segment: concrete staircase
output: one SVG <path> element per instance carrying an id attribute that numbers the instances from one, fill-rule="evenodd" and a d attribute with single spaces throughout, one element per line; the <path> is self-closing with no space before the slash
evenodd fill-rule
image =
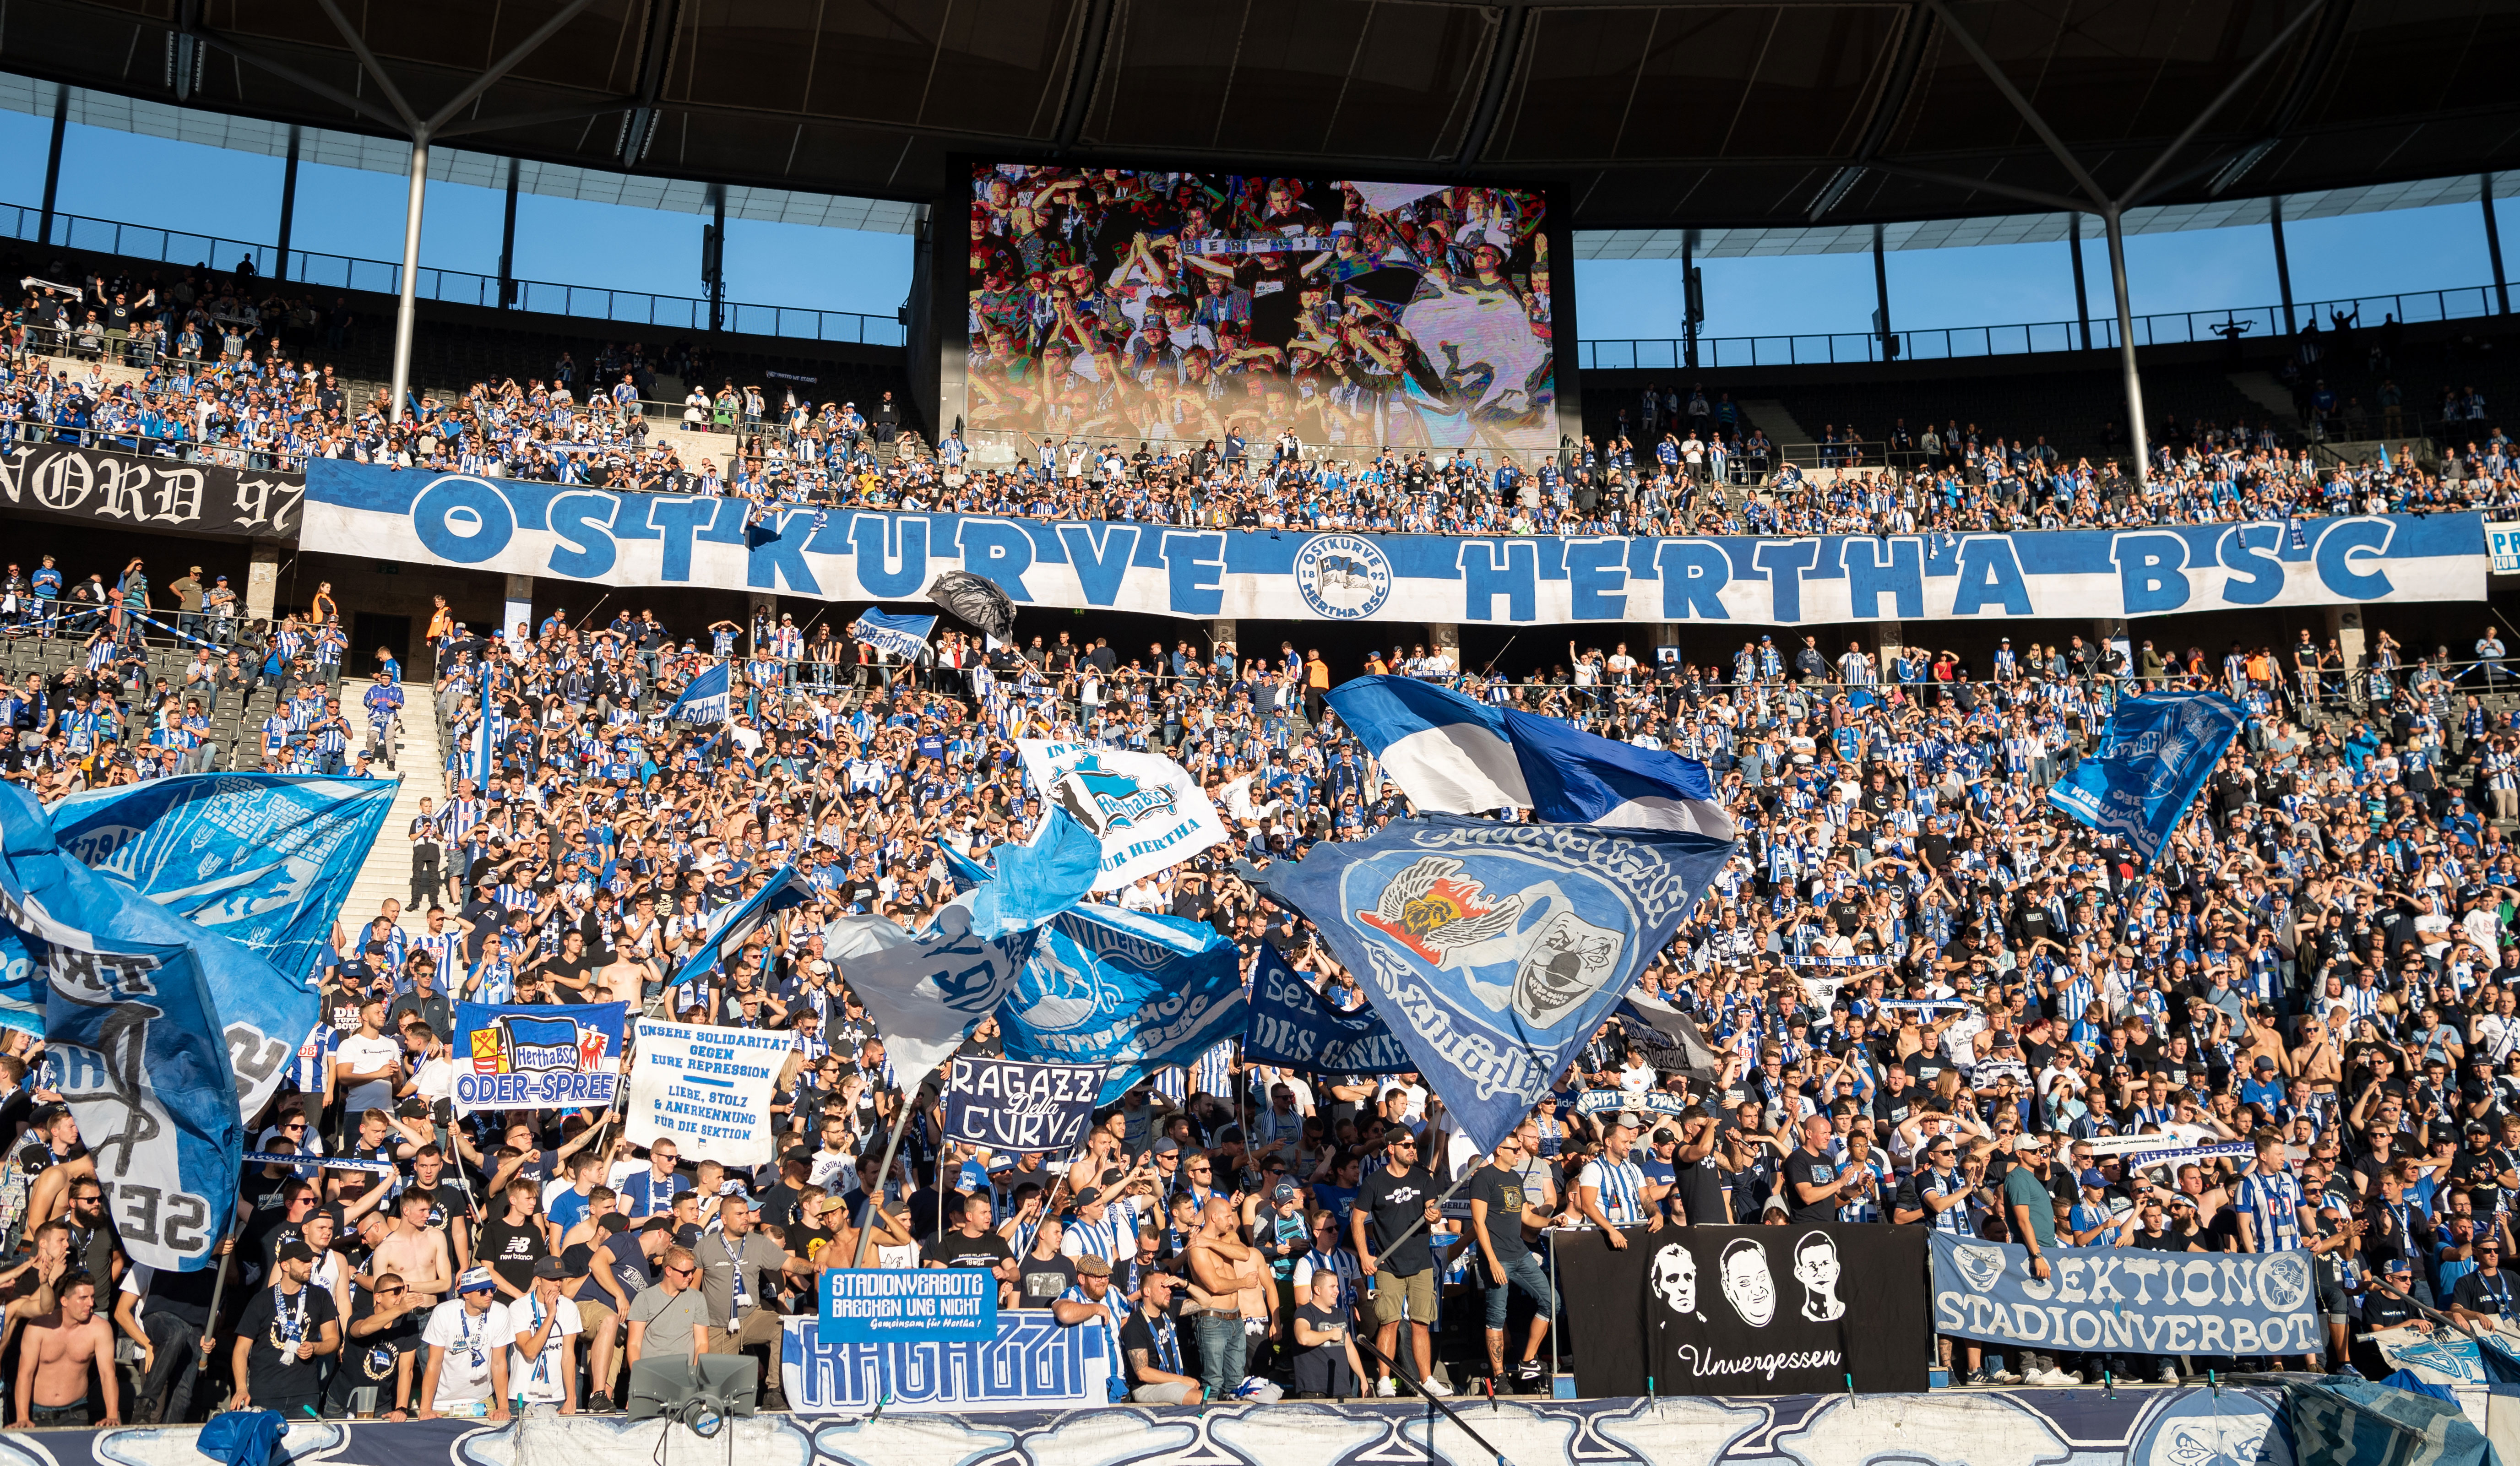
<path id="1" fill-rule="evenodd" d="M 2280 425 L 2297 429 L 2299 425 L 2291 393 L 2273 374 L 2262 370 L 2228 373 L 2226 378 L 2233 388 L 2259 406 Z"/>
<path id="2" fill-rule="evenodd" d="M 432 808 L 443 808 L 446 789 L 437 722 L 430 690 L 426 685 L 403 684 L 406 701 L 395 745 L 389 752 L 392 772 L 402 780 L 384 826 L 363 862 L 338 920 L 346 932 L 374 918 L 386 899 L 408 904 L 411 884 L 411 845 L 406 833 L 423 798 L 433 801 Z M 358 706 L 372 683 L 368 680 L 344 678 L 340 694 L 345 708 Z M 425 928 L 425 912 L 406 912 L 401 922 L 406 931 L 419 932 Z M 372 755 L 372 768 L 385 761 Z"/>

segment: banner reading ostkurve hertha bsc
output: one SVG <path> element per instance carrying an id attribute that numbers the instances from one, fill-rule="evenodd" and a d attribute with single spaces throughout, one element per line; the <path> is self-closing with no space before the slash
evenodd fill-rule
<path id="1" fill-rule="evenodd" d="M 786 1031 L 768 1032 L 641 1021 L 629 1088 L 624 1133 L 633 1144 L 645 1146 L 663 1135 L 675 1138 L 684 1156 L 742 1166 L 759 1165 L 773 1159 L 775 1143 L 768 1102 L 796 1035 Z"/>
<path id="2" fill-rule="evenodd" d="M 2047 1248 L 2050 1277 L 2034 1277 L 2025 1248 L 1932 1232 L 1934 1326 L 1939 1332 L 1996 1343 L 2049 1350 L 2281 1356 L 2323 1352 L 2310 1253 L 2297 1250 L 2259 1254 L 2197 1254 L 2122 1249 Z"/>
<path id="3" fill-rule="evenodd" d="M 616 1097 L 627 1006 L 621 1003 L 563 1005 L 495 1005 L 463 1003 L 456 1006 L 456 1023 L 463 1036 L 457 1047 L 457 1071 L 451 1099 L 458 1114 L 479 1110 L 609 1107 Z"/>
<path id="4" fill-rule="evenodd" d="M 1570 1332 L 1585 1342 L 1577 1352 L 1577 1387 L 1584 1397 L 1645 1395 L 1776 1395 L 1925 1390 L 1930 1345 L 1922 1228 L 1826 1224 L 1817 1226 L 1625 1228 L 1626 1249 L 1613 1251 L 1598 1231 L 1559 1232 L 1555 1250 Z"/>

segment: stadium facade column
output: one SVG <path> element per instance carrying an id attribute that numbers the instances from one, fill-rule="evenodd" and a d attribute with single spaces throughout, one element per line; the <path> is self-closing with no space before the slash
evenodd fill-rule
<path id="1" fill-rule="evenodd" d="M 403 250 L 401 258 L 391 374 L 391 421 L 398 422 L 404 419 L 409 398 L 411 355 L 416 327 L 416 292 L 423 216 L 428 165 L 428 137 L 424 129 L 416 133 L 411 146 Z"/>
<path id="2" fill-rule="evenodd" d="M 2349 676 L 2361 669 L 2367 647 L 2365 631 L 2360 607 L 2348 605 L 2330 605 L 2323 608 L 2327 636 L 2337 644 L 2343 668 Z"/>
<path id="3" fill-rule="evenodd" d="M 247 619 L 275 620 L 277 594 L 277 582 L 280 563 L 280 545 L 270 541 L 253 541 L 248 548 L 249 559 L 245 598 Z"/>
<path id="4" fill-rule="evenodd" d="M 502 623 L 499 630 L 502 635 L 511 633 L 520 623 L 525 624 L 531 636 L 533 612 L 532 604 L 535 579 L 532 575 L 512 573 L 505 576 L 505 599 Z"/>
<path id="5" fill-rule="evenodd" d="M 1455 623 L 1427 623 L 1424 628 L 1430 655 L 1439 652 L 1449 657 L 1457 671 L 1462 670 L 1460 626 Z"/>
<path id="6" fill-rule="evenodd" d="M 1238 621 L 1235 618 L 1208 618 L 1204 624 L 1204 630 L 1211 646 L 1211 654 L 1216 646 L 1224 646 L 1232 649 L 1236 652 L 1238 667 L 1239 663 L 1238 641 Z"/>
<path id="7" fill-rule="evenodd" d="M 1885 685 L 1894 681 L 1894 665 L 1899 648 L 1907 644 L 1904 621 L 1880 620 L 1863 623 L 1863 635 L 1868 644 L 1866 649 L 1872 659 L 1877 682 Z"/>

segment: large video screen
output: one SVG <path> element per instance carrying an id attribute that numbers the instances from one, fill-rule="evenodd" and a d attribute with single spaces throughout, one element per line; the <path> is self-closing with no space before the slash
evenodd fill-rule
<path id="1" fill-rule="evenodd" d="M 1559 444 L 1546 197 L 1535 189 L 1333 181 L 1279 176 L 978 164 L 971 172 L 964 412 L 968 427 L 1103 440 L 1222 441 L 1233 426 L 1258 451 L 1288 432 L 1306 444 L 1548 451 Z"/>

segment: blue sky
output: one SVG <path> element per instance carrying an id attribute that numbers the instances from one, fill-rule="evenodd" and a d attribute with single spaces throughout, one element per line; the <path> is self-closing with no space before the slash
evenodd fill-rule
<path id="1" fill-rule="evenodd" d="M 59 211 L 266 244 L 276 239 L 282 160 L 75 125 L 68 131 Z M 2287 241 L 2296 301 L 2482 286 L 2492 279 L 2480 208 L 2469 204 L 2289 223 Z M 700 217 L 524 195 L 519 200 L 517 273 L 521 279 L 698 296 Z M 732 220 L 727 257 L 729 300 L 891 315 L 909 291 L 913 241 L 901 236 Z M 2075 312 L 2069 247 L 2064 243 L 1892 252 L 1888 258 L 1894 326 L 1901 331 L 2070 319 Z M 1704 260 L 1709 336 L 1867 332 L 1875 302 L 1869 254 Z M 2278 300 L 2270 231 L 2259 227 L 2136 237 L 2129 241 L 2129 277 L 2137 313 L 2251 307 Z M 305 164 L 301 166 L 293 244 L 296 248 L 383 260 L 399 257 L 404 183 L 399 176 Z M 1679 262 L 1672 261 L 1580 261 L 1575 270 L 1582 335 L 1673 336 L 1683 330 Z M 498 191 L 435 183 L 429 188 L 422 258 L 433 267 L 496 275 L 505 197 Z M 41 200 L 50 119 L 0 111 L 0 200 L 34 207 Z M 2105 246 L 2086 242 L 2089 291 L 2095 315 L 2110 311 Z M 2499 214 L 2507 258 L 2520 231 L 2520 210 L 2506 200 Z M 181 178 L 181 190 L 132 182 Z"/>

